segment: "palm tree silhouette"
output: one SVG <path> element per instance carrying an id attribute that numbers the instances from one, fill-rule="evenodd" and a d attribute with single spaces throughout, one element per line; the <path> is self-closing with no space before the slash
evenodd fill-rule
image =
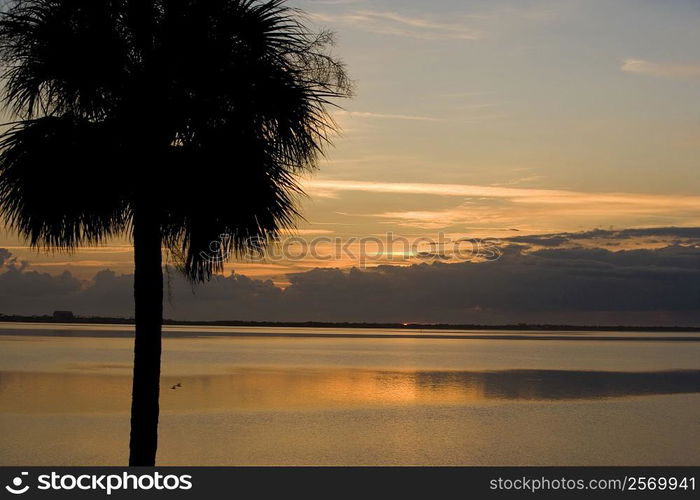
<path id="1" fill-rule="evenodd" d="M 0 16 L 0 60 L 4 66 L 5 102 L 17 118 L 0 139 L 0 213 L 9 225 L 38 249 L 69 251 L 123 234 L 133 237 L 134 253 L 135 345 L 129 465 L 154 465 L 157 446 L 163 288 L 162 256 L 164 248 L 190 280 L 201 283 L 222 270 L 225 257 L 262 249 L 295 223 L 299 196 L 298 175 L 313 169 L 336 127 L 328 111 L 334 98 L 350 96 L 351 90 L 343 64 L 331 55 L 332 37 L 328 32 L 313 33 L 306 27 L 300 12 L 277 0 L 11 0 Z"/>

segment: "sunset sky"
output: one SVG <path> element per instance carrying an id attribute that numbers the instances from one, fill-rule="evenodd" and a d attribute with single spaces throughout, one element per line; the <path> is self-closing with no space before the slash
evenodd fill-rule
<path id="1" fill-rule="evenodd" d="M 306 209 L 310 221 L 330 224 L 335 230 L 347 223 L 361 233 L 382 231 L 386 226 L 408 232 L 439 229 L 495 236 L 512 227 L 528 233 L 585 230 L 595 227 L 690 226 L 700 222 L 700 177 L 696 175 L 700 150 L 700 4 L 692 1 L 657 2 L 649 1 L 446 1 L 430 2 L 307 1 L 304 5 L 314 19 L 338 31 L 338 46 L 358 84 L 357 96 L 338 117 L 346 132 L 317 177 L 308 184 L 314 200 Z"/>
<path id="2" fill-rule="evenodd" d="M 695 0 L 654 1 L 650 0 L 479 0 L 441 0 L 430 2 L 411 0 L 299 0 L 292 3 L 307 11 L 312 26 L 326 27 L 338 33 L 335 54 L 343 58 L 356 85 L 356 96 L 333 114 L 343 131 L 315 176 L 302 181 L 309 196 L 303 205 L 304 221 L 298 234 L 308 239 L 318 236 L 350 238 L 374 235 L 382 239 L 389 232 L 409 238 L 447 236 L 452 240 L 463 238 L 498 238 L 505 246 L 528 243 L 530 252 L 554 246 L 549 235 L 558 234 L 561 251 L 577 249 L 631 252 L 681 245 L 691 251 L 700 247 L 700 231 L 650 228 L 694 228 L 700 226 L 700 50 L 700 4 Z M 102 248 L 85 249 L 72 256 L 35 254 L 10 233 L 0 234 L 0 248 L 6 248 L 5 267 L 12 257 L 30 264 L 12 272 L 59 275 L 67 268 L 76 279 L 94 284 L 94 274 L 108 268 L 118 275 L 131 273 L 131 249 L 127 240 L 117 240 Z M 269 279 L 285 289 L 293 282 L 289 275 L 319 267 L 351 268 L 358 262 L 345 258 L 320 262 L 310 259 L 292 262 L 232 263 L 226 267 L 255 279 Z"/>

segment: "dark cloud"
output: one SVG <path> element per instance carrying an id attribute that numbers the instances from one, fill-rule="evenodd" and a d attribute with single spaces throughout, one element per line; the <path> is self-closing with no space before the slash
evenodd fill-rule
<path id="1" fill-rule="evenodd" d="M 601 248 L 544 248 L 526 251 L 520 244 L 503 247 L 503 254 L 498 261 L 478 263 L 426 263 L 406 267 L 384 266 L 368 270 L 317 269 L 287 276 L 291 284 L 283 290 L 272 283 L 236 274 L 216 277 L 208 284 L 194 288 L 173 270 L 168 273 L 165 313 L 170 318 L 195 320 L 344 321 L 376 322 L 513 323 L 517 322 L 589 324 L 700 325 L 700 246 L 671 245 L 664 248 L 613 251 Z M 84 315 L 132 316 L 132 276 L 101 270 L 90 282 L 82 283 L 68 272 L 55 276 L 10 266 L 0 277 L 0 313 L 45 314 L 57 309 L 68 309 Z M 12 257 L 0 253 L 6 261 Z"/>
<path id="2" fill-rule="evenodd" d="M 53 310 L 70 308 L 79 303 L 83 290 L 81 282 L 75 278 L 68 271 L 56 276 L 27 270 L 22 266 L 6 266 L 6 270 L 0 274 L 0 313 L 9 314 L 44 314 Z"/>
<path id="3" fill-rule="evenodd" d="M 556 247 L 574 243 L 584 240 L 598 240 L 602 246 L 620 246 L 620 240 L 643 239 L 648 243 L 657 242 L 671 242 L 675 243 L 688 242 L 700 242 L 700 227 L 663 227 L 661 228 L 653 228 L 610 230 L 597 229 L 574 233 L 556 233 L 540 235 L 530 235 L 505 238 L 505 241 L 514 243 L 547 247 Z"/>
<path id="4" fill-rule="evenodd" d="M 633 323 L 700 323 L 700 249 L 671 246 L 660 250 L 612 252 L 600 249 L 546 250 L 526 254 L 510 246 L 496 262 L 419 265 L 407 268 L 384 267 L 368 272 L 353 271 L 346 273 L 335 270 L 317 270 L 293 276 L 292 285 L 285 293 L 289 299 L 301 304 L 306 300 L 314 304 L 315 319 L 323 320 L 332 315 L 346 320 L 502 323 L 524 321 L 532 322 Z"/>
<path id="5" fill-rule="evenodd" d="M 562 246 L 573 239 L 563 235 L 558 236 L 554 235 L 534 235 L 532 236 L 521 236 L 507 239 L 506 241 L 517 243 L 531 244 L 548 247 Z"/>
<path id="6" fill-rule="evenodd" d="M 12 254 L 7 249 L 1 248 L 0 249 L 0 268 L 4 267 L 5 262 L 9 260 Z"/>

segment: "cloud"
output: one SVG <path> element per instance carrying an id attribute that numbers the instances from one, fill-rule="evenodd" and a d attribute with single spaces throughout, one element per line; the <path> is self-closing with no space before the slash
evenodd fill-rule
<path id="1" fill-rule="evenodd" d="M 433 121 L 431 122 L 441 121 L 440 119 L 431 117 L 400 114 L 389 114 L 369 112 L 339 110 L 334 113 L 334 116 L 345 117 L 343 116 L 352 117 L 378 119 L 404 120 L 411 121 Z"/>
<path id="2" fill-rule="evenodd" d="M 591 217 L 606 221 L 614 214 L 615 222 L 629 225 L 674 224 L 682 217 L 687 221 L 700 221 L 700 196 L 629 193 L 615 193 L 585 192 L 556 189 L 543 189 L 507 186 L 489 186 L 454 184 L 406 183 L 319 179 L 311 179 L 303 184 L 311 196 L 321 192 L 325 197 L 336 196 L 343 192 L 358 192 L 403 195 L 428 195 L 466 199 L 449 208 L 391 211 L 375 213 L 370 215 L 405 226 L 427 229 L 445 228 L 453 225 L 493 223 L 503 226 L 526 224 L 538 227 L 552 227 L 555 218 L 564 218 L 573 225 L 582 222 L 590 223 Z"/>
<path id="3" fill-rule="evenodd" d="M 4 267 L 5 262 L 9 260 L 12 254 L 9 250 L 4 248 L 0 248 L 0 268 Z"/>
<path id="4" fill-rule="evenodd" d="M 366 0 L 307 0 L 310 4 L 325 5 L 344 5 L 349 4 L 364 3 Z"/>
<path id="5" fill-rule="evenodd" d="M 340 24 L 378 34 L 399 36 L 423 39 L 443 39 L 476 40 L 482 36 L 478 30 L 470 28 L 461 23 L 434 18 L 405 15 L 397 12 L 368 10 L 358 10 L 354 11 L 336 14 L 324 13 L 313 13 L 308 15 L 315 21 Z"/>
<path id="6" fill-rule="evenodd" d="M 54 275 L 27 270 L 19 266 L 9 266 L 4 272 L 0 273 L 0 313 L 26 314 L 49 313 L 55 310 L 69 308 L 77 305 L 82 291 L 82 283 L 66 271 L 58 275 Z"/>
<path id="7" fill-rule="evenodd" d="M 496 262 L 419 265 L 408 267 L 382 267 L 369 271 L 315 270 L 290 276 L 291 285 L 284 293 L 284 303 L 295 305 L 318 320 L 496 323 L 524 321 L 535 322 L 623 323 L 697 323 L 700 319 L 697 306 L 700 296 L 700 249 L 673 246 L 658 250 L 638 250 L 615 252 L 602 249 L 571 249 L 547 250 L 526 254 L 516 248 L 507 248 L 502 258 Z"/>
<path id="8" fill-rule="evenodd" d="M 659 227 L 657 228 L 640 228 L 616 230 L 609 230 L 597 229 L 574 233 L 557 233 L 537 235 L 518 236 L 507 238 L 506 241 L 517 243 L 522 243 L 546 246 L 560 246 L 572 243 L 577 243 L 582 240 L 594 240 L 599 244 L 604 240 L 612 240 L 618 243 L 623 240 L 646 238 L 651 238 L 655 241 L 671 242 L 673 244 L 700 244 L 700 227 Z"/>
<path id="9" fill-rule="evenodd" d="M 253 279 L 242 275 L 217 276 L 209 283 L 193 289 L 178 273 L 169 272 L 166 317 L 195 320 L 345 321 L 388 322 L 510 323 L 522 322 L 543 323 L 670 325 L 699 325 L 700 319 L 700 228 L 660 228 L 643 230 L 604 231 L 582 233 L 515 237 L 504 246 L 502 258 L 492 262 L 474 262 L 419 264 L 407 267 L 383 266 L 367 270 L 315 269 L 288 275 L 289 286 L 283 289 L 266 280 Z M 132 275 L 101 271 L 90 282 L 81 282 L 66 272 L 56 276 L 24 269 L 12 268 L 0 274 L 0 313 L 45 314 L 57 309 L 67 309 L 83 315 L 132 316 Z M 564 243 L 583 238 L 636 238 L 641 236 L 656 238 L 670 237 L 694 240 L 696 244 L 673 244 L 654 249 L 629 249 L 614 251 L 605 248 L 563 247 Z"/>
<path id="10" fill-rule="evenodd" d="M 657 77 L 683 79 L 700 79 L 700 64 L 687 64 L 673 63 L 657 62 L 640 59 L 624 59 L 621 70 L 627 72 L 647 75 Z"/>
<path id="11" fill-rule="evenodd" d="M 651 194 L 579 192 L 570 190 L 521 188 L 500 186 L 453 184 L 407 183 L 342 180 L 312 179 L 305 183 L 308 189 L 321 189 L 339 191 L 356 191 L 380 193 L 411 194 L 423 194 L 442 196 L 497 198 L 508 198 L 525 203 L 532 202 L 539 202 L 551 204 L 564 204 L 574 200 L 580 200 L 588 202 L 610 202 L 626 204 L 636 204 L 648 202 L 666 202 L 670 200 L 676 200 L 680 203 L 687 206 L 700 207 L 700 196 L 671 196 Z"/>
<path id="12" fill-rule="evenodd" d="M 303 229 L 292 229 L 283 232 L 283 234 L 291 236 L 319 235 L 325 235 L 334 234 L 335 232 L 334 230 L 324 229 L 308 228 Z"/>

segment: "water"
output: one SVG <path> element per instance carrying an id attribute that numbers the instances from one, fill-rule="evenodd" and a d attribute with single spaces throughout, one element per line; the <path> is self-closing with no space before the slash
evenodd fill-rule
<path id="1" fill-rule="evenodd" d="M 628 332 L 541 332 L 433 331 L 216 327 L 167 327 L 164 340 L 161 429 L 158 462 L 162 465 L 402 464 L 459 465 L 700 465 L 700 334 Z M 112 325 L 0 324 L 0 465 L 121 465 L 127 458 L 132 343 L 130 326 Z"/>

